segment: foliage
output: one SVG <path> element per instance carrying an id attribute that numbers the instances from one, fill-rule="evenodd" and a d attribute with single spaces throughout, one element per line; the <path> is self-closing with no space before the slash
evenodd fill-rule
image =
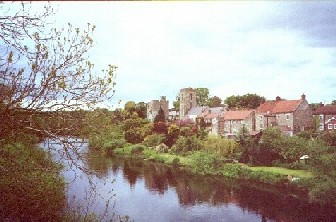
<path id="1" fill-rule="evenodd" d="M 126 118 L 129 118 L 135 113 L 136 109 L 136 103 L 133 101 L 129 101 L 125 103 L 124 108 L 126 116 Z"/>
<path id="2" fill-rule="evenodd" d="M 154 122 L 153 131 L 155 132 L 153 133 L 162 134 L 166 135 L 168 130 L 168 127 L 166 123 L 164 122 Z"/>
<path id="3" fill-rule="evenodd" d="M 223 176 L 229 178 L 233 178 L 238 179 L 243 177 L 243 175 L 246 175 L 248 170 L 240 165 L 236 164 L 224 164 L 222 168 L 222 172 Z"/>
<path id="4" fill-rule="evenodd" d="M 255 109 L 260 106 L 261 103 L 265 102 L 265 97 L 260 96 L 256 94 L 251 94 L 249 93 L 241 96 L 240 95 L 236 96 L 233 95 L 228 97 L 224 100 L 224 103 L 227 104 L 229 109 L 243 109 L 241 108 L 250 109 Z"/>
<path id="5" fill-rule="evenodd" d="M 219 161 L 217 159 L 215 155 L 210 153 L 199 151 L 195 152 L 192 153 L 192 154 L 188 156 L 192 161 L 192 163 L 191 167 L 193 172 L 203 175 L 211 174 L 215 174 L 217 173 L 216 171 L 218 168 Z"/>
<path id="6" fill-rule="evenodd" d="M 303 131 L 296 134 L 296 136 L 300 137 L 307 140 L 312 139 L 317 139 L 319 137 L 320 133 L 318 131 L 314 130 L 311 130 L 307 131 Z M 319 126 L 319 124 L 316 125 Z"/>
<path id="7" fill-rule="evenodd" d="M 94 43 L 92 36 L 96 26 L 88 23 L 85 29 L 74 27 L 69 23 L 65 28 L 49 28 L 49 23 L 54 13 L 50 5 L 46 5 L 41 13 L 33 13 L 28 3 L 22 3 L 19 11 L 7 10 L 10 4 L 2 3 L 1 8 L 2 15 L 0 19 L 0 42 L 2 46 L 2 56 L 0 62 L 0 85 L 8 89 L 1 98 L 0 119 L 5 121 L 6 127 L 0 128 L 0 134 L 9 136 L 11 132 L 21 127 L 19 122 L 29 122 L 34 116 L 38 116 L 43 111 L 77 110 L 81 107 L 93 108 L 98 103 L 109 99 L 113 96 L 115 83 L 114 81 L 116 66 L 110 65 L 97 75 L 93 63 L 87 59 L 88 54 Z M 52 137 L 50 125 L 39 125 L 30 124 L 22 126 L 28 130 L 42 133 Z M 29 115 L 21 115 L 22 119 L 17 120 L 18 113 L 24 113 L 29 111 Z M 78 124 L 74 124 L 70 127 L 76 128 Z M 63 129 L 57 129 L 60 133 Z"/>
<path id="8" fill-rule="evenodd" d="M 197 88 L 195 89 L 196 93 L 196 100 L 197 106 L 207 106 L 209 102 L 209 89 L 207 88 Z"/>
<path id="9" fill-rule="evenodd" d="M 118 155 L 134 156 L 138 156 L 138 155 L 142 154 L 142 153 L 146 148 L 145 146 L 138 144 L 132 144 L 134 145 L 125 146 L 122 148 L 116 148 L 114 151 L 115 154 Z"/>
<path id="10" fill-rule="evenodd" d="M 174 145 L 175 143 L 178 138 L 180 134 L 180 129 L 177 125 L 173 124 L 171 124 L 168 128 L 168 133 L 166 137 L 165 144 L 170 147 L 172 147 L 173 143 Z"/>
<path id="11" fill-rule="evenodd" d="M 222 138 L 218 136 L 212 135 L 210 135 L 204 142 L 204 150 L 205 150 L 214 154 L 219 155 L 222 157 L 232 157 L 235 151 L 236 153 L 238 148 L 238 143 L 233 140 L 228 139 L 226 138 Z"/>
<path id="12" fill-rule="evenodd" d="M 214 97 L 210 97 L 208 102 L 208 106 L 211 107 L 220 107 L 222 104 L 222 99 L 221 99 L 217 96 L 212 96 Z"/>
<path id="13" fill-rule="evenodd" d="M 180 98 L 179 93 L 176 97 L 176 101 L 173 101 L 173 106 L 175 110 L 179 110 L 180 108 Z"/>
<path id="14" fill-rule="evenodd" d="M 65 183 L 63 179 L 59 174 L 61 166 L 53 163 L 51 157 L 44 151 L 35 147 L 20 143 L 13 144 L 1 144 L 0 151 L 0 207 L 1 205 L 0 217 L 6 221 L 61 221 L 62 209 L 66 206 Z"/>
<path id="15" fill-rule="evenodd" d="M 149 147 L 153 147 L 157 146 L 163 142 L 165 138 L 165 136 L 161 134 L 151 134 L 153 135 L 149 135 L 144 139 L 143 144 Z"/>
<path id="16" fill-rule="evenodd" d="M 320 202 L 326 204 L 330 204 L 336 206 L 335 197 L 336 199 L 336 153 L 332 153 L 328 154 L 324 154 L 316 156 L 312 159 L 312 163 L 315 177 L 309 191 L 309 196 L 312 201 Z"/>
<path id="17" fill-rule="evenodd" d="M 202 141 L 195 136 L 183 137 L 185 136 L 180 136 L 175 143 L 172 148 L 172 152 L 177 154 L 189 152 L 187 151 L 198 151 L 202 149 L 203 147 Z"/>
<path id="18" fill-rule="evenodd" d="M 138 103 L 137 103 L 135 107 L 135 111 L 137 112 L 139 118 L 146 118 L 147 116 L 147 107 L 145 103 L 144 102 L 140 102 Z"/>
<path id="19" fill-rule="evenodd" d="M 124 129 L 125 133 L 124 134 L 126 141 L 133 144 L 140 143 L 143 141 L 144 137 L 144 135 L 141 128 L 149 122 L 145 120 L 140 118 L 132 118 L 130 119 L 126 119 L 124 122 Z"/>
<path id="20" fill-rule="evenodd" d="M 336 132 L 334 131 L 326 131 L 322 134 L 321 138 L 324 142 L 330 146 L 335 146 L 336 148 Z"/>
<path id="21" fill-rule="evenodd" d="M 166 122 L 165 114 L 163 109 L 162 108 L 161 106 L 160 108 L 157 115 L 156 115 L 154 119 L 154 123 L 162 122 Z"/>
<path id="22" fill-rule="evenodd" d="M 189 137 L 194 135 L 194 134 L 191 127 L 181 127 L 180 130 L 180 135 L 184 137 Z"/>

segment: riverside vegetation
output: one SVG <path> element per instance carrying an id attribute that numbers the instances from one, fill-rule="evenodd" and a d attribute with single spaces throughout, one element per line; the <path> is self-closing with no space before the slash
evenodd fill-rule
<path id="1" fill-rule="evenodd" d="M 284 135 L 276 128 L 270 128 L 263 131 L 260 138 L 251 138 L 245 128 L 241 129 L 236 139 L 229 139 L 207 134 L 202 126 L 195 125 L 188 121 L 177 121 L 167 124 L 162 118 L 162 111 L 152 123 L 138 116 L 137 110 L 120 109 L 115 111 L 98 110 L 90 114 L 88 121 L 92 127 L 97 127 L 104 122 L 104 127 L 96 131 L 91 131 L 87 134 L 89 138 L 90 148 L 101 151 L 104 155 L 115 156 L 159 162 L 188 169 L 194 173 L 204 175 L 214 175 L 257 183 L 268 184 L 293 190 L 293 195 L 299 195 L 313 203 L 336 206 L 335 198 L 336 194 L 336 169 L 335 157 L 336 133 L 331 132 L 319 133 L 315 131 L 303 132 L 292 137 Z M 309 155 L 309 160 L 299 160 L 302 155 Z"/>

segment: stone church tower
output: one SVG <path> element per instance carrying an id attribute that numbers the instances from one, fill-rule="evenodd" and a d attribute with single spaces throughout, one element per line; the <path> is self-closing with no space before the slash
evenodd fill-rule
<path id="1" fill-rule="evenodd" d="M 196 99 L 196 92 L 194 89 L 190 88 L 184 88 L 180 90 L 180 119 L 182 119 L 187 113 L 190 109 L 197 106 Z"/>

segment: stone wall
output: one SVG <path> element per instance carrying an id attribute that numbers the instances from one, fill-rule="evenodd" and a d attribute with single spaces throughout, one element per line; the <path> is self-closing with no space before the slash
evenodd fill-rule
<path id="1" fill-rule="evenodd" d="M 308 104 L 308 102 L 304 100 L 304 101 L 301 102 L 297 109 L 294 113 L 294 124 L 293 122 L 294 133 L 300 132 L 304 130 L 306 130 L 313 129 L 314 127 L 313 116 L 312 109 Z"/>
<path id="2" fill-rule="evenodd" d="M 255 125 L 254 121 L 255 116 L 253 111 L 252 114 L 247 118 L 243 120 L 225 120 L 224 123 L 224 134 L 237 134 L 242 127 L 245 126 L 248 131 L 250 132 L 255 130 Z"/>

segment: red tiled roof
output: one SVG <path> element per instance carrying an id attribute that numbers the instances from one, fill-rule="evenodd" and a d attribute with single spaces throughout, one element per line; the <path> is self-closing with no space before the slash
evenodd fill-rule
<path id="1" fill-rule="evenodd" d="M 285 113 L 294 112 L 298 106 L 302 101 L 303 100 L 281 100 L 279 101 L 269 101 L 262 104 L 257 108 L 257 113 L 267 113 L 272 114 L 281 113 Z"/>
<path id="2" fill-rule="evenodd" d="M 224 120 L 243 120 L 249 117 L 253 111 L 254 110 L 239 110 L 235 111 L 229 110 L 231 111 L 227 111 L 224 117 Z"/>
<path id="3" fill-rule="evenodd" d="M 313 113 L 314 115 L 318 115 L 322 114 L 327 115 L 335 115 L 336 113 L 336 106 L 331 106 L 327 105 L 329 106 L 322 106 L 317 108 Z"/>

